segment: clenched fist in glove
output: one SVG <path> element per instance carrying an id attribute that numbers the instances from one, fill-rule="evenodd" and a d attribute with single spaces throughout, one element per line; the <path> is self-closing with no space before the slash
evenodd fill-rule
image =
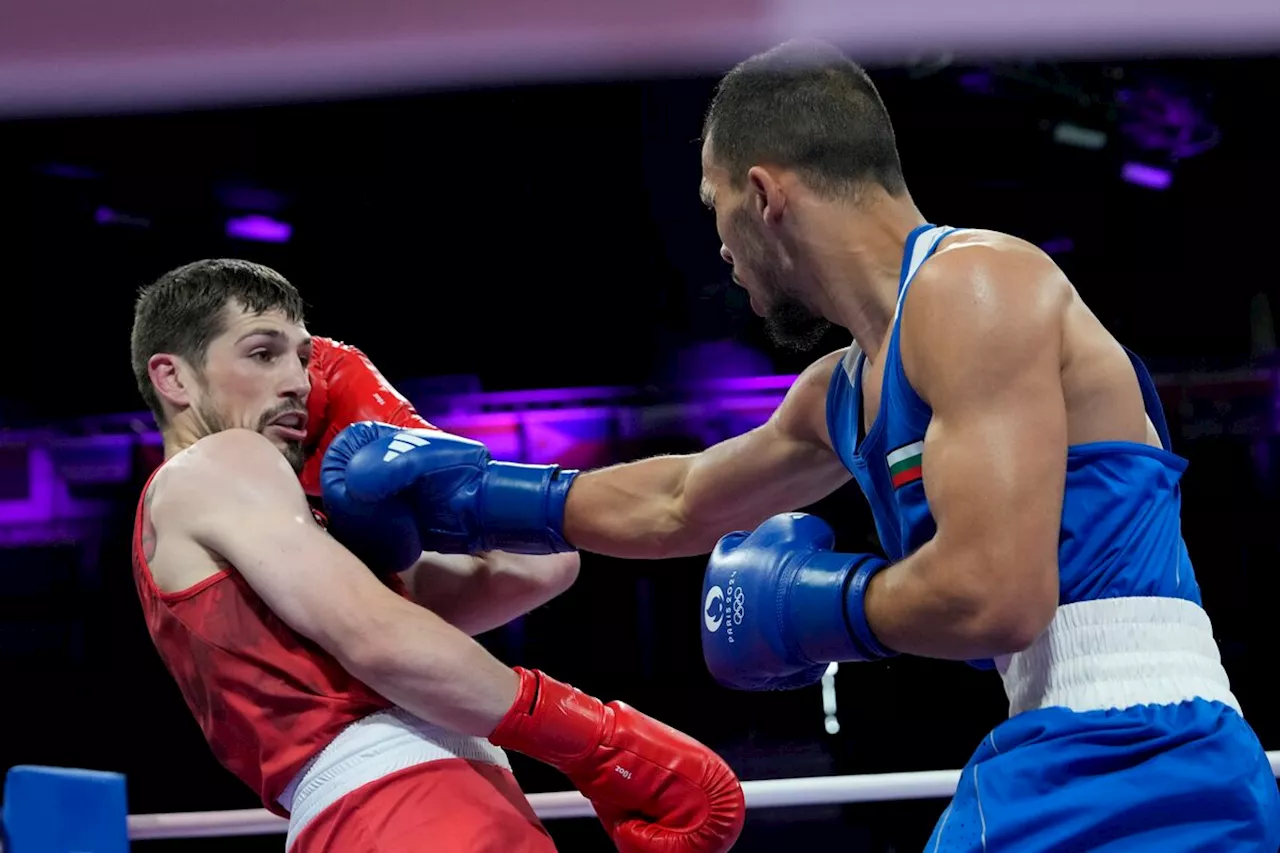
<path id="1" fill-rule="evenodd" d="M 312 497 L 321 496 L 320 473 L 323 456 L 335 437 L 348 426 L 359 421 L 378 421 L 400 427 L 431 430 L 435 428 L 417 413 L 411 403 L 390 384 L 360 349 L 328 338 L 312 337 L 312 356 L 307 367 L 311 386 L 308 398 L 307 437 L 303 446 L 309 456 L 300 477 L 305 492 Z"/>
<path id="2" fill-rule="evenodd" d="M 605 703 L 541 673 L 516 667 L 521 680 L 516 700 L 489 739 L 497 746 L 522 753 L 560 769 L 589 800 L 620 853 L 718 853 L 732 849 L 745 821 L 745 800 L 738 778 L 722 759 L 702 744 L 620 702 Z"/>

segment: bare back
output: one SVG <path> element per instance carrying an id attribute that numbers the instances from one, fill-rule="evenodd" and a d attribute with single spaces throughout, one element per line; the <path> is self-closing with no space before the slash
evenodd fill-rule
<path id="1" fill-rule="evenodd" d="M 1106 329 L 1081 298 L 1072 284 L 1061 273 L 1031 284 L 1054 289 L 1061 321 L 1061 382 L 1066 409 L 1068 444 L 1072 446 L 1105 441 L 1124 441 L 1160 447 L 1159 437 L 1145 410 L 1142 395 L 1132 363 L 1122 346 Z M 1052 266 L 1039 249 L 1015 237 L 995 232 L 966 230 L 944 239 L 934 258 L 922 265 L 919 277 L 945 276 L 944 267 L 971 247 L 980 246 L 1010 253 L 1011 258 L 1042 259 L 1043 266 Z M 883 365 L 866 360 L 863 371 L 864 405 L 864 428 L 869 431 L 879 407 Z M 925 288 L 915 288 L 908 297 L 904 312 L 927 310 L 915 296 Z M 936 282 L 934 286 L 945 286 L 945 282 Z"/>

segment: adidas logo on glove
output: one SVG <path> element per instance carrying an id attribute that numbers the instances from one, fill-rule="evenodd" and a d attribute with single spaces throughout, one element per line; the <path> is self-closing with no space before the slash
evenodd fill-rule
<path id="1" fill-rule="evenodd" d="M 401 454 L 406 453 L 418 447 L 424 446 L 430 443 L 427 439 L 412 433 L 403 432 L 396 435 L 390 444 L 382 459 L 383 462 L 388 462 L 398 458 Z"/>

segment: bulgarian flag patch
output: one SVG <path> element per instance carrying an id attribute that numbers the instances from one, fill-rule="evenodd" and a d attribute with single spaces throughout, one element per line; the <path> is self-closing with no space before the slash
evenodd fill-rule
<path id="1" fill-rule="evenodd" d="M 893 487 L 896 489 L 922 478 L 922 454 L 925 443 L 921 440 L 894 450 L 887 454 L 886 459 L 891 476 Z"/>

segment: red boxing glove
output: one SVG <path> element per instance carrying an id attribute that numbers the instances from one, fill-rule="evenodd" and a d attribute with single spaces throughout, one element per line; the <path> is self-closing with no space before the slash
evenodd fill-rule
<path id="1" fill-rule="evenodd" d="M 307 438 L 304 444 L 308 457 L 300 477 L 305 492 L 314 498 L 321 495 L 319 475 L 324 454 L 332 441 L 343 429 L 358 421 L 373 420 L 409 428 L 437 429 L 418 414 L 410 402 L 397 391 L 358 348 L 325 337 L 312 337 L 312 357 L 308 366 L 311 388 L 308 398 Z"/>
<path id="2" fill-rule="evenodd" d="M 745 820 L 745 796 L 736 775 L 720 757 L 702 744 L 618 701 L 606 704 L 537 671 L 515 667 L 522 681 L 516 700 L 489 739 L 494 745 L 514 750 L 558 768 L 589 800 L 620 853 L 721 853 L 730 849 L 738 838 Z"/>

